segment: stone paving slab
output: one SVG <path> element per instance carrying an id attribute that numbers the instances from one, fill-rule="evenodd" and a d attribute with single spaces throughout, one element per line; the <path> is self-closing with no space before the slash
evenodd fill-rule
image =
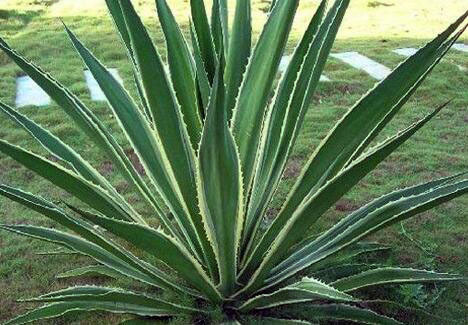
<path id="1" fill-rule="evenodd" d="M 279 68 L 279 72 L 282 73 L 284 73 L 285 72 L 292 57 L 291 55 L 287 55 L 283 56 L 280 62 Z M 320 80 L 320 81 L 325 82 L 331 82 L 330 78 L 324 75 L 321 75 Z"/>
<path id="2" fill-rule="evenodd" d="M 86 83 L 90 92 L 91 99 L 94 101 L 106 101 L 106 98 L 99 85 L 89 70 L 84 70 L 85 80 L 86 78 Z M 117 69 L 113 68 L 109 68 L 108 70 L 116 79 L 119 83 L 123 85 L 123 81 L 119 74 Z"/>
<path id="3" fill-rule="evenodd" d="M 50 98 L 32 79 L 28 76 L 21 76 L 16 79 L 16 95 L 15 104 L 17 108 L 31 105 L 36 106 L 45 106 L 50 104 Z"/>
<path id="4" fill-rule="evenodd" d="M 415 48 L 399 48 L 401 49 L 396 49 L 391 52 L 393 52 L 402 56 L 404 56 L 408 57 L 413 55 L 419 50 Z"/>
<path id="5" fill-rule="evenodd" d="M 378 80 L 381 80 L 388 76 L 391 72 L 391 70 L 385 66 L 357 52 L 345 52 L 341 53 L 332 53 L 331 56 L 348 64 L 353 67 L 364 71 L 372 77 Z"/>
<path id="6" fill-rule="evenodd" d="M 459 51 L 466 52 L 468 52 L 468 45 L 460 43 L 457 43 L 453 45 L 453 48 Z"/>
<path id="7" fill-rule="evenodd" d="M 418 50 L 419 49 L 411 48 L 399 48 L 401 49 L 396 49 L 391 52 L 407 57 L 414 55 Z M 456 64 L 457 68 L 461 71 L 467 71 L 468 69 L 460 65 Z"/>

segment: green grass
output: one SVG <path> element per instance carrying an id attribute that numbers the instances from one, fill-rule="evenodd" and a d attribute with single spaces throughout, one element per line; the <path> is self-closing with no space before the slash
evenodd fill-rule
<path id="1" fill-rule="evenodd" d="M 454 100 L 439 116 L 387 160 L 324 216 L 316 231 L 320 231 L 364 203 L 391 190 L 467 169 L 468 74 L 459 70 L 455 64 L 468 67 L 468 55 L 452 50 L 396 118 L 380 140 L 401 129 L 449 99 Z M 134 93 L 130 66 L 101 1 L 81 1 L 79 6 L 73 1 L 43 1 L 7 0 L 0 9 L 0 35 L 8 40 L 12 46 L 43 67 L 77 94 L 115 133 L 119 141 L 126 142 L 106 104 L 91 102 L 83 77 L 83 65 L 67 40 L 58 17 L 62 18 L 108 66 L 118 68 L 128 88 Z M 352 5 L 333 51 L 350 50 L 357 51 L 393 69 L 403 58 L 391 52 L 395 48 L 420 46 L 443 29 L 467 8 L 465 0 L 453 0 L 449 3 L 435 0 L 398 1 L 394 0 L 376 1 L 355 0 Z M 399 224 L 371 238 L 395 247 L 391 253 L 375 257 L 387 263 L 468 274 L 467 236 L 468 232 L 467 216 L 468 197 L 465 196 L 405 222 L 403 231 Z M 25 311 L 29 307 L 14 300 L 77 284 L 92 283 L 112 285 L 116 282 L 97 278 L 57 281 L 55 274 L 90 263 L 86 258 L 66 255 L 44 256 L 36 253 L 55 249 L 50 245 L 2 232 L 0 236 L 0 322 Z M 305 161 L 333 125 L 375 82 L 366 74 L 330 58 L 325 72 L 334 82 L 321 83 L 312 103 L 294 153 L 271 211 L 274 215 Z M 102 156 L 56 105 L 45 108 L 25 107 L 22 111 L 73 146 L 110 179 L 142 213 L 149 213 Z M 468 287 L 464 282 L 439 287 L 390 287 L 375 293 L 413 304 L 427 306 L 435 315 L 465 321 L 468 315 L 466 294 Z M 51 199 L 68 201 L 72 198 L 4 156 L 0 154 L 0 182 L 19 187 Z M 0 197 L 0 223 L 30 223 L 53 226 L 48 220 Z M 0 100 L 14 106 L 15 78 L 22 72 L 1 53 L 0 58 Z M 0 137 L 48 156 L 26 133 L 1 116 Z M 89 316 L 68 316 L 52 324 L 113 324 L 122 317 L 96 314 Z M 154 18 L 154 2 L 137 1 L 157 44 L 163 48 L 165 42 Z M 288 49 L 290 53 L 317 1 L 303 1 Z M 257 33 L 266 15 L 261 11 L 268 5 L 266 0 L 256 0 L 254 4 L 254 28 Z M 187 28 L 187 1 L 178 0 L 174 6 L 179 21 Z M 461 41 L 468 41 L 466 34 Z"/>

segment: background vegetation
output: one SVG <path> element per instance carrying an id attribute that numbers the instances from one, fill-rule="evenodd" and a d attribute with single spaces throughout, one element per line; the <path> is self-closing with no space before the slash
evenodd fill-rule
<path id="1" fill-rule="evenodd" d="M 450 98 L 454 101 L 438 117 L 393 155 L 322 219 L 321 227 L 333 222 L 375 197 L 397 188 L 466 170 L 468 166 L 467 134 L 468 112 L 468 73 L 459 69 L 457 65 L 468 68 L 468 54 L 452 50 L 394 121 L 384 136 L 413 122 Z M 63 18 L 97 56 L 110 67 L 117 67 L 127 87 L 133 90 L 131 68 L 107 15 L 103 1 L 88 0 L 74 1 L 0 0 L 0 33 L 14 47 L 55 76 L 83 99 L 110 128 L 118 129 L 105 103 L 92 102 L 84 80 L 82 63 L 68 41 L 58 18 Z M 389 67 L 394 67 L 403 59 L 390 50 L 401 47 L 418 47 L 441 31 L 466 9 L 466 0 L 415 0 L 411 1 L 391 0 L 374 1 L 354 0 L 351 5 L 333 51 L 357 51 Z M 375 239 L 395 247 L 391 252 L 375 257 L 387 263 L 468 274 L 467 235 L 468 197 L 465 196 L 385 231 Z M 56 280 L 55 274 L 86 264 L 85 258 L 67 255 L 47 256 L 37 254 L 54 248 L 40 242 L 2 232 L 0 236 L 0 323 L 27 308 L 14 300 L 79 283 L 80 280 Z M 349 67 L 331 58 L 324 73 L 334 81 L 321 84 L 314 99 L 293 157 L 289 163 L 280 191 L 284 198 L 305 160 L 337 119 L 375 83 L 366 73 Z M 443 287 L 412 285 L 390 287 L 380 293 L 384 296 L 391 296 L 409 304 L 424 306 L 439 316 L 466 321 L 468 313 L 466 293 L 468 289 L 466 283 L 455 283 Z M 95 150 L 54 103 L 46 107 L 26 107 L 21 110 L 75 147 L 107 176 L 144 214 L 144 208 L 128 190 L 126 183 L 115 174 L 112 165 Z M 0 156 L 0 182 L 10 184 L 53 199 L 69 200 L 68 196 L 4 156 Z M 48 220 L 0 197 L 0 219 L 2 223 L 32 223 L 51 226 Z M 21 72 L 4 54 L 0 54 L 0 100 L 14 106 L 15 78 Z M 45 153 L 27 135 L 1 116 L 0 138 Z M 157 44 L 162 48 L 164 41 L 155 18 L 154 1 L 138 0 L 137 4 Z M 291 53 L 301 31 L 319 1 L 303 1 L 288 48 Z M 91 317 L 68 316 L 62 324 L 90 324 L 111 322 L 119 317 L 95 315 Z M 254 0 L 254 30 L 259 33 L 269 4 L 268 0 Z M 180 23 L 188 27 L 187 0 L 170 1 Z M 112 281 L 94 277 L 94 283 L 112 285 Z M 468 37 L 465 33 L 461 41 L 467 43 Z M 279 207 L 282 201 L 278 199 L 274 206 Z M 125 138 L 121 135 L 117 138 L 123 142 Z"/>

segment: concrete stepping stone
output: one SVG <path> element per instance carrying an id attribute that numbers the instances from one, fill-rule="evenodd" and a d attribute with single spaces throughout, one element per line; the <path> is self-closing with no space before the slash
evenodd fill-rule
<path id="1" fill-rule="evenodd" d="M 391 52 L 393 52 L 402 56 L 408 57 L 413 55 L 419 50 L 415 48 L 399 48 L 401 49 L 396 49 Z"/>
<path id="2" fill-rule="evenodd" d="M 21 76 L 16 79 L 16 95 L 15 104 L 17 108 L 31 105 L 36 106 L 45 106 L 50 104 L 50 98 L 32 79 L 28 76 Z"/>
<path id="3" fill-rule="evenodd" d="M 85 80 L 86 78 L 86 83 L 90 92 L 91 98 L 94 101 L 106 101 L 106 98 L 99 85 L 89 70 L 84 70 Z M 117 69 L 113 68 L 108 69 L 108 70 L 121 85 L 123 85 L 123 81 L 119 74 Z"/>
<path id="4" fill-rule="evenodd" d="M 414 55 L 418 50 L 419 49 L 411 48 L 403 48 L 399 49 L 396 49 L 391 52 L 407 57 Z M 461 71 L 467 71 L 468 69 L 460 65 L 456 64 L 457 68 Z M 463 45 L 462 43 L 461 45 Z"/>
<path id="5" fill-rule="evenodd" d="M 353 67 L 364 71 L 372 77 L 378 80 L 381 80 L 388 76 L 391 72 L 391 70 L 385 66 L 367 57 L 356 52 L 344 52 L 342 53 L 335 53 L 331 54 L 331 56 L 346 63 L 347 64 Z"/>
<path id="6" fill-rule="evenodd" d="M 466 52 L 468 52 L 468 45 L 460 43 L 457 43 L 453 45 L 453 48 L 459 51 Z"/>
<path id="7" fill-rule="evenodd" d="M 281 59 L 279 67 L 279 73 L 284 73 L 286 70 L 292 57 L 291 55 L 286 55 L 281 58 Z M 326 76 L 321 74 L 320 81 L 325 82 L 329 82 L 332 80 Z"/>

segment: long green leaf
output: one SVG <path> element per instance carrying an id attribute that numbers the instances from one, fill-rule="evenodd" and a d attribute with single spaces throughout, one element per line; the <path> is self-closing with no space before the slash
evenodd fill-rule
<path id="1" fill-rule="evenodd" d="M 145 92 L 148 99 L 148 105 L 153 115 L 155 129 L 158 141 L 160 142 L 159 149 L 164 160 L 162 167 L 172 180 L 173 189 L 179 197 L 179 204 L 186 206 L 185 216 L 178 216 L 184 211 L 176 211 L 175 218 L 182 218 L 181 226 L 185 233 L 191 246 L 200 260 L 208 259 L 212 252 L 206 237 L 199 213 L 196 197 L 195 162 L 195 152 L 191 144 L 179 105 L 172 86 L 166 76 L 166 72 L 161 59 L 153 43 L 130 1 L 122 0 L 121 5 L 134 51 L 138 64 L 146 69 L 140 71 Z"/>
<path id="2" fill-rule="evenodd" d="M 228 11 L 227 0 L 214 0 L 211 13 L 211 27 L 213 39 L 215 46 L 216 51 L 220 56 L 220 51 L 224 51 L 223 55 L 227 58 L 227 44 L 229 44 L 228 17 Z"/>
<path id="3" fill-rule="evenodd" d="M 188 314 L 198 312 L 197 310 L 168 302 L 163 300 L 147 296 L 142 293 L 133 292 L 118 288 L 112 288 L 93 286 L 79 286 L 77 287 L 72 287 L 53 292 L 35 298 L 20 300 L 23 302 L 84 302 L 88 301 L 90 304 L 102 302 L 114 303 L 133 308 L 140 309 L 143 313 L 147 308 L 148 312 L 152 310 L 156 313 L 158 309 L 161 313 L 171 313 L 167 315 Z M 143 316 L 149 316 L 151 315 L 137 314 Z"/>
<path id="4" fill-rule="evenodd" d="M 360 324 L 381 325 L 402 325 L 402 323 L 394 319 L 378 314 L 372 310 L 359 308 L 357 307 L 344 304 L 308 304 L 300 309 L 291 313 L 296 317 L 313 321 L 348 321 Z"/>
<path id="5" fill-rule="evenodd" d="M 386 79 L 379 83 L 354 106 L 336 125 L 313 154 L 288 197 L 277 218 L 284 221 L 289 220 L 304 200 L 312 196 L 328 181 L 338 174 L 356 153 L 358 149 L 363 150 L 362 144 L 367 143 L 368 136 L 372 134 L 375 128 L 382 128 L 400 109 L 444 55 L 463 30 L 459 31 L 453 38 L 443 43 L 463 22 L 468 14 L 467 12 L 443 33 L 395 69 Z M 277 233 L 269 238 L 276 238 Z"/>
<path id="6" fill-rule="evenodd" d="M 312 19 L 301 41 L 296 49 L 289 65 L 280 83 L 272 108 L 268 111 L 259 149 L 259 154 L 247 217 L 245 238 L 249 238 L 244 256 L 248 256 L 252 247 L 256 233 L 270 201 L 280 181 L 293 145 L 300 129 L 306 112 L 310 104 L 309 100 L 317 85 L 327 57 L 339 26 L 348 5 L 349 1 L 337 1 L 334 7 L 328 14 L 326 20 L 322 23 L 327 1 L 323 0 Z"/>
<path id="7" fill-rule="evenodd" d="M 75 36 L 71 31 L 67 29 L 70 39 L 97 81 L 107 98 L 111 107 L 123 130 L 132 144 L 150 178 L 173 213 L 186 239 L 192 247 L 198 243 L 196 234 L 193 228 L 188 209 L 180 191 L 179 185 L 176 180 L 173 170 L 168 162 L 168 158 L 159 138 L 154 133 L 146 119 L 136 106 L 126 91 L 114 77 L 108 71 Z M 167 228 L 172 230 L 171 234 L 177 237 L 177 233 L 171 225 L 171 222 L 164 214 L 160 216 Z M 186 161 L 181 157 L 177 157 L 178 161 Z M 186 181 L 190 183 L 191 176 Z M 185 238 L 179 238 L 183 243 Z M 184 168 L 191 168 L 184 165 Z M 176 149 L 172 152 L 178 152 Z M 191 184 L 186 186 L 191 187 Z"/>
<path id="8" fill-rule="evenodd" d="M 239 157 L 234 139 L 228 125 L 225 107 L 225 91 L 222 68 L 220 63 L 213 85 L 199 152 L 198 169 L 198 185 L 200 208 L 208 237 L 214 248 L 218 264 L 220 285 L 220 289 L 227 297 L 235 290 L 237 267 L 237 258 L 240 238 L 243 222 L 243 211 L 242 180 Z"/>
<path id="9" fill-rule="evenodd" d="M 14 110 L 10 107 L 0 102 L 0 110 L 4 112 L 9 117 L 19 125 L 29 132 L 33 137 L 51 153 L 56 157 L 70 164 L 78 174 L 96 185 L 101 187 L 109 192 L 118 202 L 124 206 L 134 221 L 145 224 L 145 222 L 142 218 L 115 189 L 107 180 L 75 151 L 55 136 L 22 114 Z"/>
<path id="10" fill-rule="evenodd" d="M 220 302 L 220 295 L 196 259 L 191 255 L 187 249 L 178 242 L 161 231 L 145 226 L 142 227 L 138 224 L 119 221 L 87 213 L 81 215 L 92 223 L 100 226 L 110 232 L 152 255 L 173 269 L 189 283 L 202 292 L 211 300 L 215 302 Z"/>
<path id="11" fill-rule="evenodd" d="M 96 255 L 96 249 L 92 250 L 94 246 L 89 247 L 81 241 L 81 252 L 96 258 L 101 262 L 104 261 L 107 266 L 123 266 L 123 270 L 130 269 L 134 278 L 136 275 L 138 280 L 157 286 L 157 287 L 170 288 L 176 291 L 193 294 L 175 283 L 161 271 L 141 261 L 125 249 L 106 239 L 100 234 L 90 225 L 67 215 L 64 211 L 54 204 L 39 197 L 5 185 L 0 185 L 0 194 L 33 210 L 47 217 L 79 235 L 85 240 L 97 245 L 101 250 L 97 250 L 100 254 Z M 111 270 L 123 273 L 123 272 L 110 267 Z M 71 252 L 78 252 L 75 249 Z M 102 256 L 105 258 L 103 261 Z"/>
<path id="12" fill-rule="evenodd" d="M 261 317 L 263 318 L 256 319 L 254 320 L 254 324 L 259 325 L 311 325 L 312 323 L 305 321 L 293 319 L 285 319 L 269 317 Z"/>
<path id="13" fill-rule="evenodd" d="M 141 103 L 144 107 L 144 111 L 147 119 L 152 122 L 152 118 L 151 113 L 148 108 L 147 101 L 146 97 L 144 93 L 140 74 L 138 65 L 131 47 L 130 36 L 128 32 L 123 14 L 120 6 L 119 1 L 110 0 L 106 0 L 106 4 L 111 17 L 125 47 L 127 51 L 129 59 L 131 60 L 133 66 L 134 74 L 133 72 L 134 79 L 140 99 Z"/>
<path id="14" fill-rule="evenodd" d="M 203 117 L 206 115 L 206 110 L 209 103 L 209 99 L 211 91 L 211 85 L 204 65 L 203 58 L 201 52 L 199 43 L 193 23 L 191 23 L 190 28 L 191 38 L 193 50 L 193 54 L 195 62 L 196 71 L 196 75 L 198 90 L 200 94 L 199 106 L 202 106 L 201 113 Z"/>
<path id="15" fill-rule="evenodd" d="M 79 288 L 72 288 L 67 292 L 71 295 L 51 297 L 43 296 L 29 301 L 58 301 L 35 309 L 25 314 L 11 320 L 5 324 L 11 325 L 31 323 L 30 322 L 62 316 L 70 312 L 79 312 L 102 311 L 123 314 L 128 314 L 144 316 L 176 316 L 182 313 L 193 313 L 194 310 L 140 294 L 127 291 L 120 289 L 95 288 L 91 291 L 95 293 L 89 295 L 83 294 L 70 294 L 75 291 L 80 292 Z M 100 291 L 102 294 L 95 294 Z"/>
<path id="16" fill-rule="evenodd" d="M 154 208 L 158 215 L 164 218 L 164 215 L 154 195 L 137 172 L 122 148 L 112 136 L 104 125 L 78 98 L 65 88 L 61 84 L 32 63 L 27 61 L 20 55 L 11 49 L 5 41 L 0 38 L 0 48 L 26 73 L 66 112 L 92 141 L 108 155 L 112 161 L 118 168 L 129 183 L 133 185 L 138 191 L 141 196 Z"/>
<path id="17" fill-rule="evenodd" d="M 461 276 L 447 273 L 439 273 L 430 271 L 405 268 L 386 267 L 364 271 L 364 272 L 340 279 L 330 284 L 331 285 L 341 291 L 348 292 L 371 286 L 387 284 L 421 283 L 429 282 L 458 281 L 464 279 Z"/>
<path id="18" fill-rule="evenodd" d="M 344 129 L 349 127 L 354 128 L 357 132 L 361 131 L 360 122 L 356 122 L 362 118 L 367 119 L 369 115 L 381 115 L 381 120 L 385 120 L 387 115 L 393 116 L 409 98 L 460 35 L 464 28 L 444 44 L 440 46 L 446 38 L 450 36 L 463 21 L 468 13 L 467 13 L 423 49 L 419 51 L 419 55 L 412 60 L 408 60 L 396 69 L 388 79 L 379 84 L 352 109 L 345 116 L 335 127 L 316 152 L 304 169 L 303 173 L 291 192 L 272 226 L 267 231 L 262 240 L 250 256 L 251 264 L 258 260 L 264 254 L 285 224 L 301 204 L 301 200 L 306 200 L 314 195 L 326 181 L 340 171 L 334 167 L 338 161 L 340 166 L 344 166 L 354 153 L 350 151 L 342 157 L 343 152 L 334 152 L 335 146 L 328 144 L 328 138 L 341 142 L 346 147 L 353 142 L 346 141 L 349 133 L 341 133 L 342 125 L 345 125 Z M 419 62 L 423 57 L 427 61 L 419 79 L 416 79 L 415 83 L 407 85 L 407 91 L 401 98 L 397 98 L 395 106 L 385 106 L 387 110 L 380 111 L 363 109 L 362 103 L 378 101 L 383 98 L 379 95 L 384 88 L 388 86 L 388 83 L 393 84 L 395 79 L 400 80 L 401 74 L 403 78 L 408 73 L 413 77 L 413 72 L 409 69 L 414 65 L 418 66 Z M 328 153 L 324 156 L 320 155 L 321 150 Z M 317 165 L 322 167 L 312 168 Z M 377 121 L 377 125 L 381 122 Z"/>
<path id="19" fill-rule="evenodd" d="M 17 161 L 24 166 L 34 172 L 43 177 L 62 189 L 73 195 L 94 209 L 106 215 L 125 220 L 133 220 L 130 214 L 112 197 L 104 190 L 71 171 L 68 170 L 57 164 L 35 154 L 13 145 L 3 140 L 0 140 L 0 151 Z"/>
<path id="20" fill-rule="evenodd" d="M 81 238 L 76 236 L 52 229 L 40 227 L 23 225 L 0 225 L 0 229 L 2 229 L 22 235 L 54 243 L 79 252 L 94 259 L 98 262 L 120 273 L 125 276 L 159 288 L 166 288 L 183 293 L 190 293 L 190 291 L 185 291 L 172 281 L 167 278 L 161 271 L 151 272 L 146 271 L 151 268 L 148 266 L 142 271 L 130 265 L 125 261 L 97 245 Z M 151 271 L 155 270 L 153 267 Z"/>
<path id="21" fill-rule="evenodd" d="M 329 256 L 320 262 L 315 264 L 309 268 L 310 271 L 314 271 L 334 266 L 338 266 L 344 264 L 342 263 L 351 262 L 355 258 L 359 256 L 367 253 L 376 252 L 381 252 L 389 249 L 392 247 L 382 245 L 378 243 L 368 242 L 358 242 L 353 245 L 349 246 L 342 250 L 337 254 Z M 301 247 L 296 248 L 292 249 L 295 251 L 299 251 L 305 247 L 307 247 L 310 243 L 315 242 L 315 240 L 309 242 Z"/>
<path id="22" fill-rule="evenodd" d="M 160 22 L 166 39 L 169 69 L 171 78 L 174 88 L 187 129 L 193 148 L 197 149 L 200 140 L 202 124 L 200 119 L 196 89 L 194 65 L 192 57 L 184 37 L 166 1 L 167 0 L 157 0 L 156 3 Z"/>
<path id="23" fill-rule="evenodd" d="M 242 281 L 245 281 L 249 275 L 255 273 L 250 282 L 243 290 L 248 292 L 254 288 L 259 289 L 265 279 L 265 275 L 287 252 L 293 245 L 300 241 L 309 229 L 320 217 L 327 210 L 345 193 L 356 184 L 382 161 L 408 139 L 418 130 L 422 127 L 444 107 L 443 105 L 427 116 L 423 119 L 374 148 L 364 157 L 354 163 L 320 189 L 316 194 L 306 200 L 294 214 L 291 219 L 286 222 L 282 219 L 276 218 L 259 245 L 265 245 L 266 240 L 273 244 L 268 252 L 259 269 L 244 269 Z M 279 235 L 275 238 L 270 238 L 272 229 L 277 231 Z"/>
<path id="24" fill-rule="evenodd" d="M 305 278 L 300 281 L 272 293 L 260 295 L 253 298 L 244 303 L 239 309 L 242 312 L 247 312 L 256 309 L 264 309 L 271 308 L 283 305 L 308 302 L 318 300 L 327 300 L 341 302 L 354 301 L 355 299 L 351 296 L 343 292 L 312 278 Z"/>
<path id="25" fill-rule="evenodd" d="M 244 193 L 248 193 L 253 179 L 255 161 L 260 138 L 261 129 L 265 113 L 265 109 L 286 42 L 289 34 L 299 1 L 295 0 L 285 0 L 279 2 L 274 8 L 260 36 L 251 58 L 240 89 L 231 124 L 239 150 L 244 180 Z"/>
<path id="26" fill-rule="evenodd" d="M 224 79 L 226 84 L 227 92 L 227 102 L 226 106 L 227 112 L 227 118 L 229 122 L 232 117 L 232 111 L 234 108 L 239 91 L 240 86 L 247 66 L 251 51 L 252 41 L 251 5 L 249 0 L 240 0 L 236 2 L 235 14 L 232 29 L 232 33 L 228 43 L 224 43 L 228 48 L 228 52 Z"/>
<path id="27" fill-rule="evenodd" d="M 87 266 L 78 268 L 76 268 L 59 274 L 55 277 L 60 279 L 65 278 L 70 278 L 86 276 L 102 276 L 114 278 L 118 278 L 122 275 L 120 273 L 116 272 L 109 268 L 105 266 L 101 265 L 91 265 Z"/>
<path id="28" fill-rule="evenodd" d="M 456 183 L 444 185 L 421 193 L 414 191 L 413 196 L 409 192 L 401 198 L 383 205 L 379 205 L 376 209 L 367 209 L 370 205 L 353 213 L 342 220 L 314 242 L 300 251 L 293 254 L 275 268 L 276 274 L 269 279 L 273 282 L 277 281 L 297 272 L 312 264 L 317 262 L 328 256 L 359 240 L 365 236 L 369 235 L 383 228 L 410 217 L 462 195 L 468 192 L 468 180 L 463 180 Z"/>
<path id="29" fill-rule="evenodd" d="M 418 321 L 422 323 L 427 324 L 433 323 L 437 321 L 440 324 L 450 324 L 463 323 L 463 319 L 450 319 L 439 316 L 420 308 L 410 307 L 397 302 L 385 300 L 367 300 L 362 302 L 371 308 L 374 308 L 380 310 L 388 308 L 391 312 L 393 310 L 400 312 L 402 312 L 406 315 L 413 315 L 418 317 Z"/>
<path id="30" fill-rule="evenodd" d="M 217 64 L 216 61 L 216 53 L 212 35 L 207 16 L 206 9 L 204 4 L 204 0 L 190 0 L 191 11 L 191 15 L 195 33 L 197 38 L 200 51 L 203 63 L 210 83 L 214 80 L 214 77 Z"/>
<path id="31" fill-rule="evenodd" d="M 353 264 L 341 264 L 327 268 L 322 269 L 317 272 L 312 273 L 313 277 L 320 279 L 328 283 L 343 278 L 369 270 L 377 268 L 383 266 L 378 264 L 355 263 Z"/>
<path id="32" fill-rule="evenodd" d="M 341 234 L 347 227 L 352 226 L 354 222 L 379 209 L 392 202 L 422 194 L 435 189 L 445 184 L 447 184 L 466 174 L 465 172 L 458 174 L 399 190 L 392 192 L 377 199 L 357 210 L 334 227 L 320 236 L 306 241 L 294 249 L 297 252 L 307 249 L 311 252 L 318 250 L 325 246 L 330 241 Z M 321 268 L 339 264 L 345 261 L 343 258 L 348 259 L 364 252 L 371 251 L 375 249 L 384 249 L 389 247 L 383 247 L 377 244 L 367 243 L 358 243 L 336 251 L 338 255 L 329 255 L 319 262 L 312 265 L 310 270 L 317 270 Z M 280 269 L 280 265 L 278 268 L 273 268 L 271 273 L 272 275 Z M 282 268 L 288 264 L 287 260 L 281 263 Z"/>

